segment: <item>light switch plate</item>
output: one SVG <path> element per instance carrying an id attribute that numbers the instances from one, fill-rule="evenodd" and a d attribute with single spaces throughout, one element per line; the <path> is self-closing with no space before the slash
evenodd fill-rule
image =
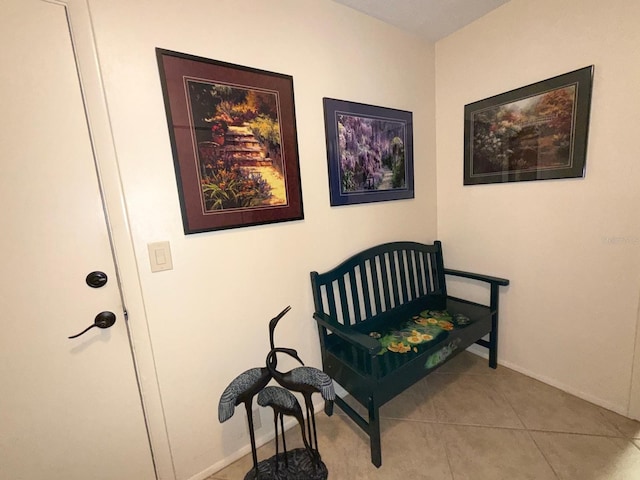
<path id="1" fill-rule="evenodd" d="M 161 242 L 149 243 L 148 248 L 151 271 L 156 272 L 173 269 L 170 245 L 168 241 Z"/>

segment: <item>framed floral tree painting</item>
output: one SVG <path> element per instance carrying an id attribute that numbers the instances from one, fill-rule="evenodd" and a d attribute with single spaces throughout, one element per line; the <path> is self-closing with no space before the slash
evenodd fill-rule
<path id="1" fill-rule="evenodd" d="M 472 103 L 465 106 L 464 151 L 464 185 L 580 177 L 584 175 L 592 86 L 593 65 Z"/>

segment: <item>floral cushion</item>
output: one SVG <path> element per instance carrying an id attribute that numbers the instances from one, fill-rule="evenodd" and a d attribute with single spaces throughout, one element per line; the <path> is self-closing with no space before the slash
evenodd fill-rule
<path id="1" fill-rule="evenodd" d="M 437 338 L 448 334 L 447 332 L 465 327 L 471 323 L 470 317 L 460 314 L 452 314 L 444 310 L 437 311 L 431 310 L 425 310 L 388 330 L 381 332 L 369 332 L 370 336 L 379 340 L 382 347 L 378 355 L 383 355 L 389 352 L 401 354 L 418 351 L 430 348 L 443 338 Z"/>

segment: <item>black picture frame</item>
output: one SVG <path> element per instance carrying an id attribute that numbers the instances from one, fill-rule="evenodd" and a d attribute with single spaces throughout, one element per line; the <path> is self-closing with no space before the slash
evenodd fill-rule
<path id="1" fill-rule="evenodd" d="M 323 98 L 331 206 L 336 206 L 393 200 L 414 198 L 413 131 L 412 112 L 329 98 Z"/>
<path id="2" fill-rule="evenodd" d="M 466 105 L 464 109 L 464 185 L 584 177 L 594 66 L 583 68 Z"/>
<path id="3" fill-rule="evenodd" d="M 293 90 L 293 80 L 291 76 L 157 48 L 156 53 L 164 99 L 185 234 L 189 234 L 240 227 L 304 219 L 303 210 Z"/>

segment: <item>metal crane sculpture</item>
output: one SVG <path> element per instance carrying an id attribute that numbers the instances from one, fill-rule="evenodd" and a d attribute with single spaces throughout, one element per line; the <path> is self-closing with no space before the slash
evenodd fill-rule
<path id="1" fill-rule="evenodd" d="M 255 442 L 255 434 L 253 422 L 252 407 L 253 397 L 261 391 L 268 384 L 272 377 L 267 367 L 253 368 L 242 373 L 231 382 L 224 391 L 220 399 L 218 407 L 218 417 L 221 424 L 233 416 L 236 406 L 241 403 L 245 404 L 249 429 L 254 467 L 257 479 L 258 471 L 257 453 Z M 281 349 L 292 355 L 297 355 L 296 350 L 285 349 Z"/>
<path id="2" fill-rule="evenodd" d="M 224 391 L 220 399 L 218 407 L 218 414 L 219 422 L 223 423 L 233 416 L 236 406 L 241 403 L 245 404 L 249 429 L 253 462 L 256 476 L 258 478 L 258 469 L 257 452 L 255 442 L 255 432 L 253 423 L 252 406 L 253 397 L 257 394 L 268 384 L 272 377 L 266 367 L 252 368 L 242 373 L 231 382 Z M 288 306 L 270 321 L 270 338 L 271 348 L 273 348 L 273 330 L 281 318 L 292 308 Z"/>
<path id="3" fill-rule="evenodd" d="M 261 406 L 265 407 L 270 406 L 273 410 L 274 418 L 276 449 L 275 462 L 275 469 L 278 469 L 279 444 L 278 443 L 278 418 L 280 422 L 285 463 L 286 468 L 289 468 L 283 418 L 286 415 L 295 417 L 300 427 L 304 444 L 311 460 L 315 461 L 316 455 L 310 446 L 307 440 L 305 431 L 303 414 L 299 403 L 295 396 L 289 391 L 281 387 L 275 386 L 267 386 L 258 394 L 257 403 Z"/>
<path id="4" fill-rule="evenodd" d="M 273 348 L 269 354 L 266 361 L 268 370 L 273 378 L 283 387 L 289 390 L 301 393 L 304 397 L 307 416 L 309 442 L 313 450 L 315 444 L 315 449 L 319 457 L 317 436 L 313 404 L 311 398 L 314 393 L 320 393 L 325 401 L 333 402 L 335 398 L 335 393 L 332 380 L 327 374 L 316 368 L 304 366 L 295 368 L 287 372 L 283 373 L 276 370 L 277 362 L 277 353 L 280 352 L 288 354 L 302 363 L 295 350 L 283 348 Z M 313 433 L 311 430 L 311 423 L 313 426 Z"/>
<path id="5" fill-rule="evenodd" d="M 267 358 L 265 367 L 249 369 L 242 373 L 229 384 L 221 395 L 218 407 L 218 417 L 221 424 L 233 416 L 235 409 L 240 403 L 245 403 L 251 443 L 253 467 L 245 476 L 245 480 L 259 478 L 261 470 L 269 479 L 302 478 L 313 480 L 326 480 L 328 472 L 319 455 L 313 405 L 311 401 L 311 395 L 318 391 L 329 404 L 325 411 L 330 412 L 335 396 L 331 379 L 320 370 L 305 366 L 295 350 L 289 348 L 275 347 L 274 332 L 279 320 L 292 308 L 288 306 L 269 322 L 269 338 L 271 350 Z M 270 406 L 274 413 L 276 448 L 275 462 L 271 459 L 258 463 L 252 409 L 253 398 L 257 395 L 259 406 Z M 287 453 L 283 419 L 284 415 L 294 416 L 300 426 L 306 451 L 310 462 L 306 461 L 305 450 L 300 448 Z M 285 373 L 277 372 L 277 353 L 284 353 L 298 360 L 303 366 Z M 281 425 L 286 471 L 278 471 L 278 417 Z M 304 397 L 308 423 L 310 417 L 313 427 L 313 433 L 309 422 L 307 429 L 309 434 L 305 431 L 305 422 L 301 407 L 294 395 L 286 389 L 301 393 Z M 273 377 L 284 388 L 272 386 L 266 387 Z M 295 461 L 291 470 L 289 467 L 289 455 Z M 275 473 L 271 469 L 275 463 Z M 312 445 L 315 439 L 315 451 Z"/>

